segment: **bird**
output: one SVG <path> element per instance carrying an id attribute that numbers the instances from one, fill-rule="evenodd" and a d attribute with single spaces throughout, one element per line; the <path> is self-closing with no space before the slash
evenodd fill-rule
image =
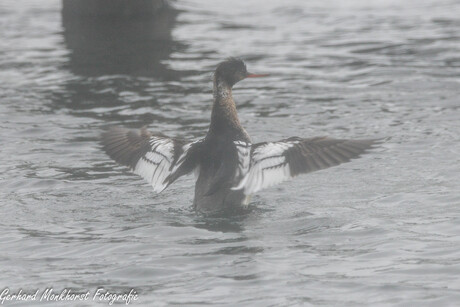
<path id="1" fill-rule="evenodd" d="M 253 143 L 249 135 L 241 124 L 232 92 L 233 86 L 244 79 L 265 77 L 269 74 L 256 74 L 248 72 L 246 65 L 240 58 L 229 58 L 217 65 L 213 78 L 213 103 L 209 128 L 204 138 L 193 141 L 148 131 L 144 126 L 139 130 L 132 130 L 120 127 L 112 127 L 102 134 L 102 145 L 105 152 L 115 161 L 126 166 L 149 182 L 155 192 L 160 193 L 180 177 L 193 172 L 196 178 L 193 207 L 197 212 L 207 216 L 231 214 L 247 208 L 251 195 L 272 186 L 302 174 L 308 173 L 338 165 L 359 157 L 378 143 L 377 139 L 339 139 L 327 137 L 291 137 L 276 141 L 268 141 Z"/>

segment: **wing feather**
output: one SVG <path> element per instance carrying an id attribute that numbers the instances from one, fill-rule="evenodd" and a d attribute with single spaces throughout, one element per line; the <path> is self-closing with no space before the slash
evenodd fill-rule
<path id="1" fill-rule="evenodd" d="M 347 162 L 358 157 L 373 146 L 378 141 L 374 140 L 357 140 L 337 139 L 322 137 L 304 139 L 295 137 L 275 142 L 267 142 L 255 144 L 240 142 L 234 145 L 245 149 L 238 149 L 239 159 L 239 171 L 237 172 L 236 183 L 234 190 L 238 190 L 243 189 L 246 196 L 268 187 L 277 184 L 301 174 L 320 170 Z M 250 151 L 250 158 L 243 154 Z M 249 164 L 245 161 L 249 159 Z"/>
<path id="2" fill-rule="evenodd" d="M 114 127 L 102 135 L 102 142 L 105 152 L 113 159 L 120 164 L 128 166 L 134 173 L 139 175 L 152 185 L 154 191 L 158 193 L 162 191 L 179 177 L 193 170 L 198 162 L 196 159 L 196 149 L 192 158 L 189 154 L 192 147 L 196 146 L 200 142 L 188 142 L 184 140 L 174 138 L 170 138 L 161 134 L 154 134 L 148 131 L 144 128 L 139 131 L 134 131 L 122 128 Z M 187 168 L 180 167 L 186 162 Z M 175 173 L 180 169 L 180 173 Z"/>

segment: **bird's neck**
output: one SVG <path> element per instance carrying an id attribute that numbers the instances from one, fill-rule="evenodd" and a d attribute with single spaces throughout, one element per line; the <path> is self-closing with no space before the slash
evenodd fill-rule
<path id="1" fill-rule="evenodd" d="M 238 131 L 242 129 L 240 122 L 238 118 L 236 106 L 232 96 L 232 87 L 228 83 L 217 76 L 214 76 L 214 86 L 213 91 L 214 101 L 211 118 L 210 132 L 220 133 L 230 131 Z"/>

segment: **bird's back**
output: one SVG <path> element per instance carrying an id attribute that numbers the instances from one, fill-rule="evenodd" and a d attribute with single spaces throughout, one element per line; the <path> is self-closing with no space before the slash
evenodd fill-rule
<path id="1" fill-rule="evenodd" d="M 196 182 L 194 204 L 195 209 L 206 214 L 211 214 L 219 212 L 233 211 L 239 208 L 245 198 L 244 194 L 240 191 L 231 190 L 237 180 L 235 177 L 238 167 L 238 153 L 234 141 L 239 140 L 248 141 L 248 136 L 239 134 L 237 135 L 222 135 L 218 136 L 208 135 L 205 142 L 201 159 L 198 168 L 199 174 Z"/>

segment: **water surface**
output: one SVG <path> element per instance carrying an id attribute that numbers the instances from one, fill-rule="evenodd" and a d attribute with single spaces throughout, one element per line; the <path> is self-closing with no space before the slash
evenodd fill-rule
<path id="1" fill-rule="evenodd" d="M 139 306 L 181 305 L 263 306 L 324 305 L 456 306 L 460 301 L 460 99 L 460 3 L 456 1 L 299 1 L 177 1 L 178 15 L 165 18 L 166 27 L 157 32 L 138 24 L 76 28 L 62 21 L 60 0 L 2 1 L 0 5 L 0 277 L 0 288 L 21 289 L 68 288 L 94 291 L 98 286 L 121 292 L 134 288 L 139 294 Z M 308 137 L 322 135 L 345 138 L 391 137 L 381 148 L 352 163 L 308 175 L 267 190 L 253 197 L 251 214 L 225 219 L 204 218 L 192 212 L 193 177 L 182 178 L 159 196 L 139 178 L 111 161 L 102 151 L 98 143 L 100 132 L 113 125 L 137 128 L 146 125 L 153 131 L 194 139 L 205 135 L 210 117 L 212 71 L 217 63 L 228 56 L 244 57 L 250 71 L 272 74 L 269 78 L 241 82 L 234 90 L 242 123 L 255 141 L 276 140 L 295 135 Z"/>

